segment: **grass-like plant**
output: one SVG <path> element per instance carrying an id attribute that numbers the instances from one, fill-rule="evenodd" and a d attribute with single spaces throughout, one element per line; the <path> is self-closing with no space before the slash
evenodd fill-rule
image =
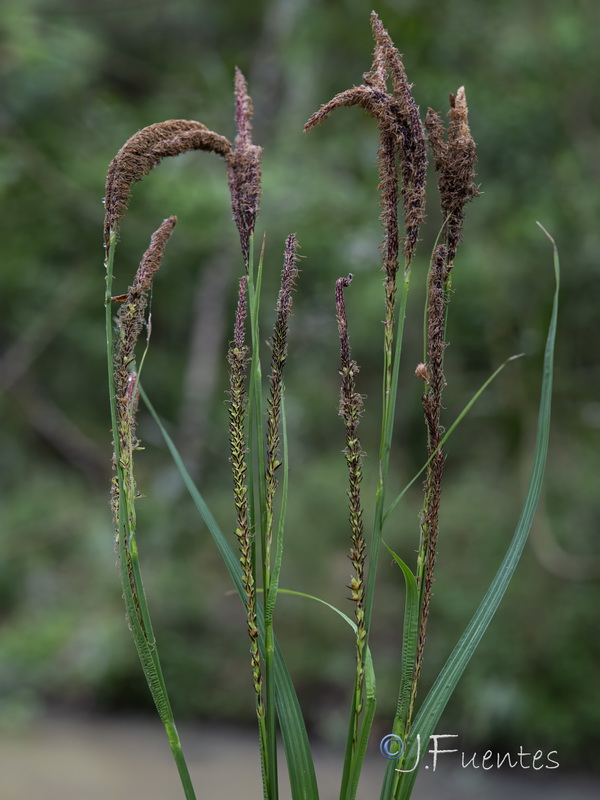
<path id="1" fill-rule="evenodd" d="M 307 734 L 295 690 L 275 636 L 275 612 L 283 554 L 288 486 L 288 463 L 283 380 L 294 286 L 298 276 L 296 235 L 286 238 L 276 318 L 271 337 L 269 378 L 263 383 L 259 330 L 263 253 L 255 260 L 254 231 L 261 194 L 261 150 L 251 138 L 252 105 L 243 75 L 235 71 L 235 118 L 237 133 L 234 144 L 195 121 L 171 120 L 146 127 L 128 140 L 111 163 L 107 177 L 105 229 L 106 267 L 106 328 L 114 454 L 113 503 L 120 571 L 128 622 L 154 702 L 165 727 L 187 799 L 195 797 L 171 709 L 143 587 L 137 547 L 135 453 L 137 448 L 136 415 L 140 394 L 155 419 L 185 483 L 222 556 L 245 609 L 250 647 L 249 665 L 257 718 L 264 799 L 278 798 L 277 735 L 282 734 L 293 800 L 317 800 L 318 790 Z M 335 96 L 307 121 L 307 130 L 321 123 L 338 107 L 359 106 L 377 121 L 379 136 L 378 168 L 383 238 L 384 309 L 381 432 L 372 536 L 366 537 L 361 490 L 363 453 L 358 431 L 362 408 L 358 366 L 352 358 L 344 294 L 350 287 L 352 275 L 336 280 L 334 297 L 340 344 L 340 415 L 345 433 L 345 456 L 348 473 L 350 588 L 355 620 L 334 608 L 356 632 L 356 673 L 350 703 L 340 800 L 355 800 L 376 706 L 375 672 L 369 645 L 381 544 L 385 546 L 401 570 L 406 587 L 397 711 L 389 729 L 403 752 L 387 765 L 380 800 L 410 798 L 422 750 L 418 744 L 428 739 L 503 596 L 525 544 L 540 491 L 548 443 L 554 338 L 557 318 L 558 260 L 555 250 L 556 291 L 545 354 L 536 446 L 530 484 L 515 534 L 493 582 L 429 693 L 419 703 L 419 679 L 424 655 L 440 524 L 440 505 L 446 441 L 484 389 L 506 365 L 500 365 L 446 432 L 442 424 L 445 334 L 452 274 L 461 239 L 466 204 L 478 194 L 475 179 L 476 148 L 470 132 L 464 87 L 451 96 L 448 128 L 431 108 L 423 125 L 400 55 L 376 14 L 372 14 L 375 56 L 362 84 Z M 126 296 L 112 298 L 113 269 L 120 224 L 133 186 L 166 157 L 192 150 L 213 151 L 225 161 L 234 221 L 239 233 L 243 266 L 230 348 L 229 430 L 236 546 L 222 533 L 139 382 L 151 332 L 147 299 L 177 219 L 167 217 L 154 234 Z M 404 324 L 413 262 L 424 216 L 428 144 L 435 162 L 443 223 L 429 263 L 424 329 L 424 356 L 415 373 L 422 379 L 426 445 L 423 468 L 390 504 L 389 474 Z M 384 532 L 406 489 L 424 473 L 416 564 L 408 566 L 384 541 Z M 147 330 L 145 348 L 137 339 Z M 120 301 L 115 325 L 114 300 Z"/>

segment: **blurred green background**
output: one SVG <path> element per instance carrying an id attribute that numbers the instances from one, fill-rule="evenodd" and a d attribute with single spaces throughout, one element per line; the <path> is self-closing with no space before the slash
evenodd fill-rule
<path id="1" fill-rule="evenodd" d="M 343 427 L 337 416 L 338 360 L 332 285 L 340 274 L 356 274 L 347 302 L 352 340 L 366 406 L 362 426 L 366 499 L 376 480 L 383 298 L 378 260 L 377 133 L 365 113 L 346 109 L 306 137 L 301 126 L 322 101 L 360 81 L 371 62 L 370 5 L 356 0 L 286 0 L 210 3 L 205 0 L 3 0 L 0 4 L 1 390 L 0 475 L 0 721 L 9 726 L 49 708 L 94 711 L 150 711 L 149 697 L 124 620 L 108 501 L 110 441 L 103 325 L 102 204 L 106 167 L 121 145 L 136 129 L 167 118 L 194 118 L 233 139 L 232 73 L 236 64 L 246 73 L 255 105 L 255 141 L 264 147 L 264 187 L 258 234 L 267 236 L 263 335 L 268 338 L 285 235 L 297 232 L 304 256 L 291 327 L 287 383 L 291 491 L 282 586 L 318 594 L 349 613 Z M 599 577 L 600 356 L 597 345 L 599 262 L 600 6 L 592 0 L 383 0 L 375 7 L 403 55 L 418 104 L 446 112 L 449 92 L 466 85 L 482 195 L 468 210 L 465 238 L 456 261 L 448 333 L 445 424 L 449 424 L 488 375 L 511 354 L 525 352 L 495 382 L 449 442 L 437 581 L 424 672 L 424 687 L 435 677 L 494 574 L 515 526 L 530 468 L 545 334 L 553 291 L 551 248 L 534 221 L 539 220 L 553 233 L 561 250 L 563 277 L 552 435 L 544 496 L 517 576 L 439 727 L 459 732 L 464 743 L 557 749 L 563 765 L 585 768 L 597 750 L 600 721 Z M 152 341 L 143 380 L 224 529 L 233 531 L 228 467 L 225 357 L 240 259 L 222 163 L 214 156 L 195 154 L 167 161 L 135 188 L 117 256 L 117 291 L 125 291 L 151 233 L 167 214 L 180 217 L 154 290 Z M 140 545 L 146 583 L 176 717 L 253 724 L 253 706 L 243 617 L 221 562 L 145 410 L 140 410 L 140 433 L 146 448 L 138 458 Z M 282 596 L 278 610 L 280 635 L 312 733 L 327 741 L 342 743 L 354 663 L 352 638 L 336 616 L 304 601 Z M 424 428 L 414 367 L 422 356 L 423 278 L 440 221 L 433 173 L 427 224 L 414 268 L 392 472 L 399 490 L 424 461 Z M 376 732 L 388 733 L 397 693 L 403 595 L 401 573 L 382 557 L 372 644 L 380 689 Z M 385 539 L 407 560 L 415 557 L 420 501 L 418 486 L 396 512 Z"/>

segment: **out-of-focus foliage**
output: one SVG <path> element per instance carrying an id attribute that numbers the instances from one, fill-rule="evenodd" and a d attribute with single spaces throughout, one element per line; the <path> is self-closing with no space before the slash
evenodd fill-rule
<path id="1" fill-rule="evenodd" d="M 352 341 L 367 406 L 361 427 L 367 452 L 365 494 L 375 485 L 383 304 L 378 258 L 376 134 L 371 120 L 355 110 L 337 112 L 323 128 L 304 136 L 301 125 L 321 103 L 360 80 L 371 61 L 370 6 L 360 2 L 157 0 L 3 0 L 1 11 L 0 75 L 1 329 L 0 698 L 3 719 L 16 718 L 44 701 L 124 708 L 147 706 L 148 698 L 125 626 L 114 559 L 108 497 L 110 438 L 105 386 L 101 199 L 106 166 L 123 142 L 140 127 L 167 118 L 195 118 L 232 139 L 232 75 L 236 63 L 246 72 L 255 104 L 255 140 L 264 147 L 264 194 L 258 231 L 267 233 L 265 292 L 274 299 L 285 234 L 296 230 L 305 259 L 295 302 L 287 377 L 287 410 L 292 458 L 288 536 L 282 585 L 315 593 L 346 608 L 348 572 L 342 424 L 337 417 L 337 347 L 333 300 L 334 278 L 351 270 L 356 276 L 347 299 Z M 514 526 L 531 455 L 543 342 L 553 289 L 550 246 L 534 224 L 537 218 L 556 236 L 564 267 L 553 429 L 545 501 L 529 548 L 506 601 L 460 686 L 447 718 L 465 739 L 553 746 L 565 760 L 582 763 L 600 725 L 598 618 L 600 562 L 597 540 L 600 407 L 600 362 L 593 334 L 598 313 L 600 191 L 599 5 L 590 0 L 522 3 L 515 0 L 387 0 L 376 9 L 403 54 L 418 103 L 446 111 L 448 93 L 466 85 L 483 195 L 468 210 L 465 238 L 454 269 L 447 358 L 446 418 L 449 423 L 491 371 L 509 355 L 523 350 L 527 356 L 508 367 L 449 442 L 438 574 L 424 679 L 431 681 L 489 583 Z M 180 217 L 154 292 L 151 347 L 143 375 L 146 387 L 181 444 L 224 528 L 232 527 L 227 454 L 224 357 L 240 260 L 222 165 L 214 156 L 195 154 L 165 163 L 135 188 L 117 259 L 117 290 L 124 291 L 151 233 L 167 214 Z M 142 410 L 140 428 L 147 449 L 138 460 L 143 567 L 172 696 L 181 714 L 250 720 L 253 714 L 243 617 L 211 543 L 181 487 L 155 429 Z M 353 672 L 353 644 L 336 616 L 283 597 L 279 609 L 284 646 L 311 724 L 324 735 L 341 736 Z M 423 280 L 439 217 L 432 173 L 428 224 L 415 266 L 393 470 L 399 489 L 423 461 L 424 432 L 414 367 L 421 358 Z M 373 648 L 378 669 L 381 729 L 386 733 L 397 690 L 403 589 L 400 575 L 383 558 Z M 417 546 L 419 493 L 416 489 L 396 512 L 386 539 L 408 560 Z"/>

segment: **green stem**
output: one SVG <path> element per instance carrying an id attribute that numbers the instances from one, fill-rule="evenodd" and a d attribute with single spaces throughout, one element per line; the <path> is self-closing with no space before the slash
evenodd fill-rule
<path id="1" fill-rule="evenodd" d="M 176 727 L 161 667 L 140 571 L 135 533 L 135 513 L 133 491 L 132 443 L 128 439 L 128 453 L 122 453 L 120 444 L 115 385 L 113 372 L 114 352 L 113 322 L 111 304 L 116 236 L 116 231 L 111 231 L 109 247 L 105 264 L 106 268 L 105 309 L 109 399 L 119 500 L 117 525 L 118 531 L 119 567 L 127 615 L 140 661 L 160 718 L 163 723 L 180 777 L 186 800 L 196 800 L 195 794 Z M 123 455 L 127 456 L 127 473 L 123 466 Z"/>
<path id="2" fill-rule="evenodd" d="M 369 563 L 369 570 L 366 595 L 365 616 L 366 629 L 368 638 L 372 613 L 378 560 L 383 530 L 385 502 L 391 445 L 397 397 L 398 379 L 408 294 L 410 283 L 410 268 L 405 272 L 400 299 L 396 334 L 393 352 L 393 364 L 389 386 L 384 387 L 382 422 L 382 429 L 379 458 L 379 470 L 376 494 L 375 518 Z"/>

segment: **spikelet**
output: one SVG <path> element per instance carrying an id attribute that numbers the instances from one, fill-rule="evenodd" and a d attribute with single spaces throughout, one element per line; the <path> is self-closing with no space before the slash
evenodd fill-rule
<path id="1" fill-rule="evenodd" d="M 256 592 L 252 561 L 252 538 L 249 519 L 247 476 L 247 453 L 245 428 L 247 399 L 246 378 L 248 358 L 248 348 L 245 342 L 245 322 L 247 310 L 246 299 L 247 286 L 246 277 L 240 279 L 233 340 L 228 350 L 228 360 L 230 367 L 230 398 L 229 402 L 230 458 L 232 469 L 235 505 L 236 509 L 236 535 L 239 547 L 245 598 L 247 626 L 250 642 L 251 664 L 253 684 L 256 696 L 256 708 L 259 719 L 264 718 L 264 709 L 262 693 L 262 679 L 258 637 L 256 602 Z"/>
<path id="2" fill-rule="evenodd" d="M 261 164 L 262 148 L 253 144 L 251 135 L 253 110 L 252 102 L 247 90 L 247 83 L 241 71 L 236 67 L 235 76 L 235 120 L 237 131 L 234 149 L 227 154 L 228 178 L 232 204 L 233 219 L 238 229 L 242 251 L 247 270 L 248 268 L 250 238 L 254 230 L 259 208 L 261 195 Z"/>
<path id="3" fill-rule="evenodd" d="M 405 122 L 400 155 L 402 164 L 403 202 L 405 221 L 405 238 L 404 249 L 407 265 L 411 263 L 418 239 L 420 227 L 424 219 L 427 160 L 424 130 L 412 91 L 412 86 L 408 81 L 401 56 L 375 12 L 371 12 L 371 20 L 373 35 L 377 44 L 374 62 L 374 68 L 381 72 L 383 64 L 390 74 L 393 88 L 393 96 L 400 109 L 401 115 Z"/>
<path id="4" fill-rule="evenodd" d="M 128 426 L 132 433 L 135 429 L 135 417 L 131 408 L 131 372 L 135 359 L 135 348 L 144 325 L 149 293 L 154 276 L 160 267 L 167 243 L 177 222 L 177 218 L 173 216 L 164 220 L 152 236 L 150 244 L 143 256 L 135 276 L 117 316 L 118 345 L 115 352 L 114 365 L 115 390 L 117 399 L 117 410 L 119 423 Z"/>
<path id="5" fill-rule="evenodd" d="M 355 703 L 356 723 L 362 708 L 362 691 L 364 679 L 364 651 L 367 637 L 365 615 L 365 582 L 364 578 L 366 545 L 364 536 L 361 492 L 363 451 L 357 429 L 360 421 L 363 399 L 357 391 L 355 378 L 359 371 L 358 365 L 351 357 L 347 319 L 344 297 L 344 289 L 350 285 L 353 276 L 349 274 L 346 278 L 339 278 L 336 282 L 335 293 L 336 313 L 340 343 L 340 367 L 341 382 L 339 408 L 339 414 L 344 423 L 346 438 L 345 454 L 349 480 L 348 498 L 349 502 L 349 519 L 352 539 L 349 557 L 354 569 L 349 586 L 352 600 L 355 604 L 355 615 L 357 630 L 356 645 L 357 673 Z M 357 726 L 353 734 L 356 740 Z"/>
<path id="6" fill-rule="evenodd" d="M 438 182 L 442 212 L 446 226 L 446 237 L 448 248 L 448 262 L 453 263 L 462 235 L 466 204 L 479 194 L 478 188 L 475 184 L 476 146 L 471 134 L 468 121 L 468 110 L 464 87 L 460 87 L 455 96 L 450 94 L 449 128 L 446 135 L 443 122 L 437 113 L 430 108 L 425 119 L 429 141 L 434 157 L 436 169 L 439 173 Z"/>
<path id="7" fill-rule="evenodd" d="M 135 348 L 144 325 L 149 293 L 153 279 L 160 266 L 167 243 L 177 221 L 174 216 L 164 220 L 152 236 L 150 244 L 141 261 L 134 280 L 119 311 L 117 318 L 117 328 L 118 340 L 113 359 L 113 375 L 117 423 L 117 430 L 112 433 L 115 438 L 115 451 L 119 453 L 119 467 L 122 472 L 126 506 L 130 509 L 129 527 L 134 530 L 133 501 L 135 494 L 135 480 L 133 474 L 133 452 L 139 445 L 136 435 L 136 422 L 138 391 L 138 377 L 135 367 Z M 118 478 L 114 475 L 111 488 L 111 501 L 118 538 L 119 524 L 119 505 L 123 500 L 120 495 Z M 129 578 L 134 599 L 137 591 L 132 576 Z M 115 461 L 112 466 L 118 467 Z"/>
<path id="8" fill-rule="evenodd" d="M 292 294 L 298 273 L 297 239 L 295 234 L 291 234 L 286 238 L 280 288 L 277 304 L 277 313 L 271 340 L 271 367 L 269 379 L 269 390 L 267 421 L 267 446 L 265 470 L 266 481 L 265 504 L 266 527 L 265 534 L 265 565 L 268 572 L 270 568 L 270 558 L 273 522 L 273 505 L 277 484 L 275 473 L 280 464 L 278 456 L 280 437 L 281 408 L 283 387 L 283 372 L 287 357 L 287 340 L 289 321 L 292 309 Z"/>

